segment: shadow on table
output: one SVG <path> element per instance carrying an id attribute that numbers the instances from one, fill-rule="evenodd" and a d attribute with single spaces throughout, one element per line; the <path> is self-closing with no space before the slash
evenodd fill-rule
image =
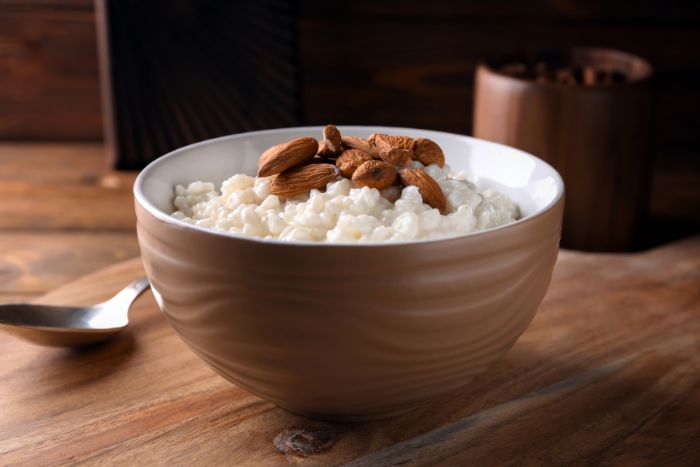
<path id="1" fill-rule="evenodd" d="M 279 409 L 267 414 L 272 425 L 286 427 L 272 440 L 275 446 L 291 463 L 314 455 L 318 462 L 341 463 L 357 459 L 357 465 L 416 465 L 442 463 L 489 465 L 516 459 L 565 465 L 585 458 L 608 463 L 621 456 L 630 460 L 640 453 L 648 455 L 647 459 L 664 459 L 668 462 L 683 462 L 700 453 L 700 446 L 671 446 L 661 437 L 655 439 L 644 434 L 645 428 L 663 410 L 670 410 L 682 419 L 685 413 L 699 413 L 700 408 L 691 403 L 700 393 L 700 374 L 693 371 L 697 357 L 695 346 L 691 340 L 682 339 L 668 347 L 640 352 L 592 366 L 561 356 L 562 361 L 524 349 L 508 357 L 472 384 L 396 418 L 366 423 L 337 423 L 318 421 L 294 415 Z"/>
<path id="2" fill-rule="evenodd" d="M 47 358 L 51 360 L 47 366 L 48 372 L 43 376 L 48 377 L 64 378 L 71 388 L 91 383 L 107 375 L 112 373 L 129 360 L 136 349 L 136 341 L 130 329 L 126 329 L 110 339 L 99 343 L 73 348 L 61 349 L 52 354 L 47 354 Z M 65 379 L 66 373 L 71 376 Z"/>

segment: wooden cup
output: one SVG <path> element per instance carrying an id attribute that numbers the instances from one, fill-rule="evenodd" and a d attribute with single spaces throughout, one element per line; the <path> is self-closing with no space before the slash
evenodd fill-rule
<path id="1" fill-rule="evenodd" d="M 474 129 L 474 136 L 516 147 L 538 156 L 551 164 L 561 173 L 566 185 L 566 199 L 562 243 L 564 247 L 592 251 L 624 251 L 638 247 L 639 234 L 648 206 L 651 158 L 650 130 L 651 104 L 650 80 L 652 69 L 648 62 L 638 57 L 616 50 L 589 48 L 576 48 L 570 50 L 540 51 L 510 59 L 479 64 L 476 71 Z M 568 65 L 588 71 L 592 68 L 626 76 L 626 81 L 619 83 L 568 84 L 518 77 L 498 71 L 508 62 L 523 65 L 537 63 L 554 67 Z"/>

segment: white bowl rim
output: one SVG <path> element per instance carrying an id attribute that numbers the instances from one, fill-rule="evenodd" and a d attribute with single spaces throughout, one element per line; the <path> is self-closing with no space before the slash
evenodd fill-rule
<path id="1" fill-rule="evenodd" d="M 198 226 L 175 218 L 159 209 L 148 200 L 143 192 L 142 187 L 151 172 L 159 165 L 193 148 L 206 145 L 216 141 L 243 138 L 258 134 L 272 134 L 293 131 L 307 131 L 311 134 L 321 132 L 324 126 L 311 126 L 289 127 L 237 133 L 208 139 L 178 148 L 152 161 L 139 173 L 134 182 L 133 191 L 135 201 L 150 214 L 160 221 L 186 229 L 190 229 L 211 235 L 271 245 L 324 248 L 346 247 L 375 248 L 404 246 L 460 240 L 479 237 L 497 231 L 515 228 L 545 214 L 560 202 L 564 194 L 564 182 L 559 172 L 546 162 L 531 154 L 516 148 L 502 144 L 465 135 L 447 132 L 406 127 L 373 126 L 363 125 L 338 125 L 339 127 L 361 131 L 396 133 L 403 131 L 417 131 L 467 139 L 483 144 L 495 146 L 519 153 L 543 165 L 551 171 L 556 184 L 557 193 L 549 203 L 536 212 L 504 225 L 466 234 L 433 239 L 396 242 L 358 243 L 333 243 L 327 242 L 269 239 L 248 236 L 238 233 Z"/>

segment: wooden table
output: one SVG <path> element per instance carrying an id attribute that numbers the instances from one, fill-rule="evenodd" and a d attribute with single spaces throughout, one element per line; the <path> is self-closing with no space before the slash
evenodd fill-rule
<path id="1" fill-rule="evenodd" d="M 370 423 L 338 424 L 316 421 L 292 415 L 241 390 L 217 376 L 188 351 L 160 315 L 149 293 L 137 302 L 132 329 L 108 344 L 80 352 L 39 348 L 0 334 L 0 465 L 72 463 L 218 465 L 307 463 L 314 466 L 352 462 L 358 465 L 475 464 L 637 464 L 698 465 L 700 459 L 700 237 L 696 236 L 641 253 L 614 255 L 561 252 L 551 288 L 534 321 L 506 358 L 471 386 L 397 418 Z M 104 169 L 99 145 L 17 145 L 0 145 L 0 301 L 29 300 L 85 274 L 138 255 L 130 190 L 134 175 L 113 173 Z M 697 174 L 681 170 L 657 173 L 655 192 L 669 192 L 653 200 L 655 215 L 696 219 L 699 203 Z M 106 289 L 140 272 L 138 262 L 126 262 L 98 280 Z M 688 190 L 669 190 L 685 183 Z M 60 301 L 60 292 L 48 298 Z"/>

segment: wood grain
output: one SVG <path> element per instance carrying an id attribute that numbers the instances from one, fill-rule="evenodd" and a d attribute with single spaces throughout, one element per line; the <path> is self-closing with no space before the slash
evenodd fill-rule
<path id="1" fill-rule="evenodd" d="M 95 26 L 93 8 L 91 0 L 32 0 L 28 1 L 0 0 L 0 110 L 0 139 L 57 140 L 98 140 L 102 138 Z"/>
<path id="2" fill-rule="evenodd" d="M 135 174 L 130 172 L 113 172 L 108 170 L 104 157 L 104 147 L 100 144 L 70 144 L 0 143 L 0 196 L 4 201 L 0 205 L 0 302 L 5 303 L 31 298 L 85 274 L 138 254 L 131 188 Z"/>
<path id="3" fill-rule="evenodd" d="M 78 462 L 165 465 L 219 464 L 240 465 L 337 465 L 352 461 L 357 465 L 386 465 L 523 464 L 530 465 L 605 464 L 694 465 L 700 457 L 700 432 L 696 427 L 700 404 L 700 236 L 685 241 L 640 254 L 616 255 L 561 253 L 551 287 L 533 323 L 506 358 L 470 386 L 397 418 L 369 423 L 341 424 L 315 421 L 290 414 L 239 389 L 214 374 L 191 353 L 168 326 L 149 293 L 138 300 L 131 314 L 132 326 L 114 341 L 94 348 L 69 351 L 39 348 L 0 336 L 0 349 L 5 363 L 0 369 L 0 464 L 43 465 Z M 100 300 L 143 272 L 137 262 L 132 261 L 55 292 L 49 302 Z"/>
<path id="4" fill-rule="evenodd" d="M 132 181 L 121 181 L 117 179 L 118 186 L 114 187 L 102 185 L 102 178 L 85 184 L 74 186 L 58 186 L 47 184 L 29 184 L 22 182 L 4 182 L 0 187 L 0 194 L 4 199 L 5 204 L 0 208 L 0 228 L 7 229 L 22 227 L 34 229 L 60 229 L 64 230 L 79 229 L 114 230 L 132 230 L 136 227 L 132 203 L 130 202 Z"/>
<path id="5" fill-rule="evenodd" d="M 139 251 L 135 233 L 131 232 L 42 232 L 23 231 L 11 233 L 0 232 L 0 293 L 17 294 L 42 293 L 81 276 L 119 261 L 138 255 Z"/>
<path id="6" fill-rule="evenodd" d="M 100 143 L 40 143 L 25 141 L 27 142 L 3 142 L 0 146 L 0 183 L 11 181 L 20 181 L 34 183 L 47 183 L 65 185 L 72 184 L 79 185 L 96 179 L 107 171 L 104 145 Z"/>
<path id="7" fill-rule="evenodd" d="M 0 144 L 0 198 L 4 200 L 0 205 L 0 229 L 75 230 L 108 230 L 131 231 L 135 230 L 135 218 L 133 208 L 132 186 L 136 173 L 109 171 L 104 156 L 104 145 L 94 144 Z"/>

